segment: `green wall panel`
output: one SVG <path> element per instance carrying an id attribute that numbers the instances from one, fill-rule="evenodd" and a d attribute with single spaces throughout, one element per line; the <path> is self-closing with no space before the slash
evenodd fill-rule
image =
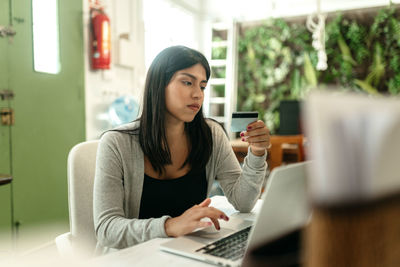
<path id="1" fill-rule="evenodd" d="M 68 225 L 67 182 L 67 156 L 70 149 L 77 143 L 84 141 L 85 136 L 84 91 L 83 27 L 82 18 L 82 0 L 59 1 L 59 16 L 61 72 L 55 75 L 33 72 L 32 24 L 31 1 L 23 1 L 14 1 L 13 16 L 24 20 L 19 23 L 15 22 L 14 27 L 17 33 L 12 44 L 8 46 L 8 78 L 9 88 L 15 92 L 15 98 L 13 102 L 15 110 L 15 122 L 12 135 L 13 143 L 12 147 L 13 155 L 15 220 L 21 223 L 18 236 L 23 237 L 24 231 L 32 226 L 62 222 Z"/>
<path id="2" fill-rule="evenodd" d="M 4 245 L 10 244 L 11 236 L 11 205 L 10 201 L 11 193 L 11 185 L 0 186 L 0 240 L 3 242 L 0 245 L 0 249 L 5 250 Z M 9 128 L 0 124 L 0 174 L 10 174 L 9 147 Z M 0 37 L 0 90 L 8 89 L 8 40 Z M 0 1 L 0 25 L 6 25 L 9 23 L 8 14 L 8 1 Z M 0 100 L 0 109 L 8 106 L 8 102 Z"/>

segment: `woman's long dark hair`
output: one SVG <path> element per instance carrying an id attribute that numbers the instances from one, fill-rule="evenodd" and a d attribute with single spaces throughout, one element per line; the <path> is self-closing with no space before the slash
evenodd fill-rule
<path id="1" fill-rule="evenodd" d="M 140 125 L 136 132 L 139 131 L 139 140 L 142 150 L 149 160 L 154 170 L 161 174 L 165 171 L 165 165 L 172 164 L 171 155 L 166 138 L 165 121 L 166 108 L 165 95 L 165 90 L 175 72 L 192 66 L 199 63 L 204 67 L 208 81 L 210 74 L 210 67 L 206 58 L 199 52 L 184 46 L 172 46 L 161 51 L 152 62 L 147 74 L 142 106 L 142 114 L 139 119 Z M 210 128 L 206 122 L 201 108 L 192 121 L 185 124 L 185 131 L 190 141 L 189 154 L 181 168 L 188 164 L 196 171 L 205 167 L 211 155 L 213 142 Z"/>

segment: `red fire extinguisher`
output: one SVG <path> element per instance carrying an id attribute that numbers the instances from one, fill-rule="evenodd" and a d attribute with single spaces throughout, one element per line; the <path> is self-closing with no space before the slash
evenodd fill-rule
<path id="1" fill-rule="evenodd" d="M 110 69 L 111 57 L 111 36 L 110 21 L 109 19 L 102 9 L 96 9 L 92 8 L 90 12 L 91 16 L 91 55 L 92 69 Z"/>

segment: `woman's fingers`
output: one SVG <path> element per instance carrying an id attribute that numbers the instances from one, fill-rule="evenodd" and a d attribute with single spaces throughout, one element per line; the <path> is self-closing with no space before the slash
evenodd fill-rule
<path id="1" fill-rule="evenodd" d="M 269 130 L 261 120 L 261 122 L 257 124 L 254 127 L 254 124 L 251 128 L 250 123 L 246 131 L 241 132 L 241 136 L 243 137 L 247 137 L 263 135 L 269 135 Z"/>
<path id="2" fill-rule="evenodd" d="M 211 219 L 223 219 L 227 220 L 229 219 L 227 215 L 226 217 L 226 214 L 219 210 L 213 207 L 209 207 L 211 200 L 210 198 L 206 198 L 204 201 L 197 205 L 192 208 L 192 209 L 196 211 L 196 219 L 200 219 L 206 217 L 210 218 Z"/>
<path id="3" fill-rule="evenodd" d="M 211 221 L 212 221 L 214 225 L 217 230 L 220 230 L 220 225 L 218 219 L 212 219 L 211 217 Z"/>
<path id="4" fill-rule="evenodd" d="M 226 220 L 230 219 L 226 216 L 226 214 L 219 210 L 212 207 L 201 207 L 203 208 L 198 207 L 200 208 L 193 210 L 194 214 L 192 215 L 194 219 L 199 220 L 206 217 L 212 219 L 222 219 Z"/>
<path id="5" fill-rule="evenodd" d="M 269 130 L 266 126 L 263 121 L 259 120 L 259 121 L 252 123 L 248 125 L 246 131 L 241 132 L 241 137 L 255 136 L 262 135 L 269 135 Z"/>
<path id="6" fill-rule="evenodd" d="M 180 216 L 173 218 L 167 219 L 165 223 L 165 230 L 168 236 L 178 236 L 190 233 L 197 228 L 202 227 L 210 227 L 213 223 L 215 227 L 218 231 L 220 228 L 219 219 L 229 220 L 228 216 L 223 212 L 213 207 L 208 207 L 212 199 L 206 198 L 202 203 L 198 204 L 187 210 Z M 208 218 L 212 221 L 205 222 L 201 220 L 204 218 Z"/>
<path id="7" fill-rule="evenodd" d="M 242 141 L 248 142 L 252 151 L 254 155 L 259 156 L 261 156 L 265 154 L 265 149 L 267 149 L 270 145 L 270 137 L 269 130 L 266 126 L 263 121 L 259 120 L 257 121 L 252 123 L 247 126 L 247 130 L 242 132 L 241 132 L 240 136 L 241 134 Z"/>
<path id="8" fill-rule="evenodd" d="M 197 206 L 204 207 L 210 206 L 208 205 L 211 203 L 211 199 L 209 198 L 207 198 Z"/>
<path id="9" fill-rule="evenodd" d="M 245 141 L 249 143 L 252 149 L 252 152 L 256 152 L 260 155 L 264 154 L 264 150 L 269 147 L 270 143 L 270 139 L 269 130 L 265 125 L 263 121 L 259 120 L 256 122 L 254 122 L 248 125 L 247 130 L 248 131 L 241 132 L 241 136 L 243 141 Z"/>
<path id="10" fill-rule="evenodd" d="M 269 146 L 269 142 L 253 142 L 249 144 L 254 148 L 266 149 L 267 148 L 268 150 Z"/>
<path id="11" fill-rule="evenodd" d="M 195 228 L 199 228 L 208 227 L 212 225 L 214 223 L 207 221 L 209 222 L 202 221 L 198 221 L 198 222 Z"/>
<path id="12" fill-rule="evenodd" d="M 258 120 L 258 121 L 251 123 L 247 126 L 247 131 L 253 131 L 258 129 L 263 128 L 265 127 L 265 123 L 261 120 Z"/>
<path id="13" fill-rule="evenodd" d="M 268 138 L 269 139 L 266 135 L 260 135 L 258 136 L 254 136 L 248 137 L 246 141 L 250 143 L 268 142 Z"/>

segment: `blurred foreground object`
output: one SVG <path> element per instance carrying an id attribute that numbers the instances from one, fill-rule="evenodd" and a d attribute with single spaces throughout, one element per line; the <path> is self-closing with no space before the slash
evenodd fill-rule
<path id="1" fill-rule="evenodd" d="M 305 235 L 305 249 L 306 266 L 400 266 L 400 128 L 400 99 L 392 98 L 372 98 L 366 96 L 321 92 L 310 95 L 306 103 L 304 116 L 310 141 L 309 151 L 315 162 L 310 171 L 309 190 L 314 211 L 311 223 Z"/>

